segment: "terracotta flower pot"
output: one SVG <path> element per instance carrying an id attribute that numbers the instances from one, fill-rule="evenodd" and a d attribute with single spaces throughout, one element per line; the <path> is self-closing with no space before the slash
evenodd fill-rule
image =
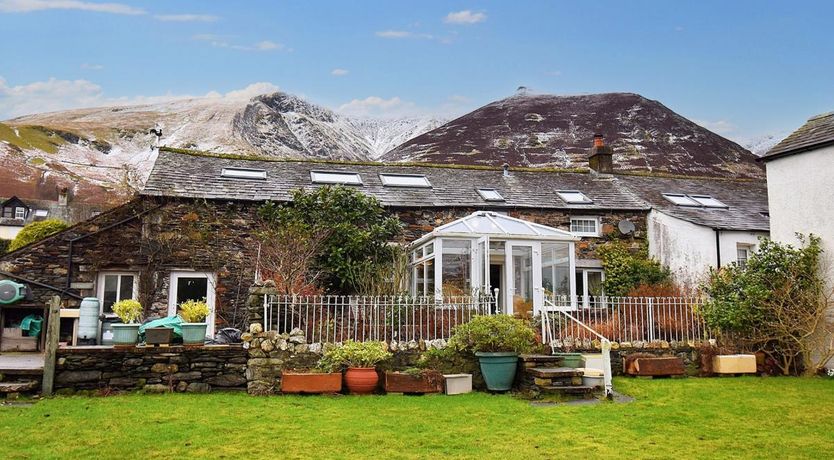
<path id="1" fill-rule="evenodd" d="M 379 377 L 375 368 L 348 368 L 345 374 L 345 383 L 350 393 L 357 394 L 368 394 L 373 393 L 376 389 L 379 381 Z"/>
<path id="2" fill-rule="evenodd" d="M 338 393 L 342 389 L 342 373 L 311 373 L 289 372 L 283 372 L 281 383 L 281 391 L 284 393 L 303 393 L 307 394 Z"/>

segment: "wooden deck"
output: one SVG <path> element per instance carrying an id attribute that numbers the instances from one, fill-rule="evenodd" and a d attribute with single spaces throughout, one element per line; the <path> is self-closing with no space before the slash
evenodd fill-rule
<path id="1" fill-rule="evenodd" d="M 0 373 L 38 375 L 43 373 L 44 359 L 44 355 L 41 353 L 29 352 L 31 353 L 21 352 L 0 353 Z"/>

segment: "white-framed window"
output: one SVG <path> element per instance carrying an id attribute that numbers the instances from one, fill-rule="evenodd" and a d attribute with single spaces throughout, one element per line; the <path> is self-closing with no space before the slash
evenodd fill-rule
<path id="1" fill-rule="evenodd" d="M 103 272 L 98 274 L 97 291 L 97 296 L 101 303 L 100 308 L 101 313 L 107 315 L 112 314 L 112 305 L 117 301 L 129 299 L 137 299 L 138 295 L 138 289 L 139 277 L 138 273 L 132 272 Z"/>
<path id="2" fill-rule="evenodd" d="M 578 216 L 576 217 L 571 217 L 570 222 L 570 230 L 574 235 L 579 236 L 597 237 L 600 236 L 600 220 L 598 217 L 586 216 Z"/>
<path id="3" fill-rule="evenodd" d="M 313 183 L 326 184 L 358 185 L 362 185 L 363 183 L 359 174 L 354 172 L 321 171 L 311 171 L 311 179 Z"/>
<path id="4" fill-rule="evenodd" d="M 383 186 L 390 187 L 431 188 L 433 187 L 425 175 L 421 175 L 384 173 L 380 173 L 379 176 L 382 182 Z"/>
<path id="5" fill-rule="evenodd" d="M 500 194 L 498 190 L 491 188 L 478 188 L 477 191 L 483 200 L 488 201 L 505 201 L 504 197 Z"/>
<path id="6" fill-rule="evenodd" d="M 673 193 L 663 193 L 664 198 L 678 206 L 691 207 L 718 208 L 728 208 L 730 207 L 719 200 L 708 195 L 704 195 Z"/>
<path id="7" fill-rule="evenodd" d="M 579 191 L 575 190 L 559 190 L 557 192 L 560 198 L 567 203 L 572 204 L 588 204 L 594 202 L 583 193 Z"/>
<path id="8" fill-rule="evenodd" d="M 741 268 L 746 266 L 752 251 L 752 246 L 744 244 L 737 244 L 737 263 Z"/>
<path id="9" fill-rule="evenodd" d="M 15 219 L 21 220 L 25 219 L 26 215 L 26 209 L 22 207 L 16 207 L 15 210 Z"/>
<path id="10" fill-rule="evenodd" d="M 171 271 L 170 278 L 168 309 L 168 316 L 176 316 L 178 313 L 178 308 L 181 303 L 190 300 L 205 301 L 209 308 L 209 315 L 206 319 L 207 326 L 206 337 L 214 337 L 215 321 L 215 314 L 216 274 L 209 272 L 179 271 Z"/>
<path id="11" fill-rule="evenodd" d="M 576 292 L 580 306 L 586 308 L 603 306 L 600 303 L 605 294 L 603 285 L 605 277 L 603 269 L 577 268 L 575 284 Z"/>
<path id="12" fill-rule="evenodd" d="M 689 197 L 696 201 L 699 204 L 704 207 L 713 208 L 728 208 L 728 206 L 722 202 L 710 196 L 704 195 L 689 195 Z"/>
<path id="13" fill-rule="evenodd" d="M 220 176 L 228 178 L 242 179 L 265 180 L 267 177 L 267 172 L 262 169 L 234 168 L 223 168 Z"/>

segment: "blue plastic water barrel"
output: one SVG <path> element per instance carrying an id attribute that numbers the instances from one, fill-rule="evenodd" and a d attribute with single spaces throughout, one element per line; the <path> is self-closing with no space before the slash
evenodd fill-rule
<path id="1" fill-rule="evenodd" d="M 99 318 L 99 314 L 100 310 L 99 305 L 99 299 L 92 297 L 87 297 L 82 300 L 79 313 L 78 338 L 86 340 L 91 339 L 96 339 L 98 334 Z"/>

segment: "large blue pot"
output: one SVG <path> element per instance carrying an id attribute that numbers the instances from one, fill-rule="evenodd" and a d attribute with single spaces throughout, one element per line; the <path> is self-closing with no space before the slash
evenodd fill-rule
<path id="1" fill-rule="evenodd" d="M 481 371 L 489 391 L 506 391 L 511 389 L 515 377 L 518 361 L 518 354 L 513 352 L 476 352 L 475 354 L 479 359 Z"/>

